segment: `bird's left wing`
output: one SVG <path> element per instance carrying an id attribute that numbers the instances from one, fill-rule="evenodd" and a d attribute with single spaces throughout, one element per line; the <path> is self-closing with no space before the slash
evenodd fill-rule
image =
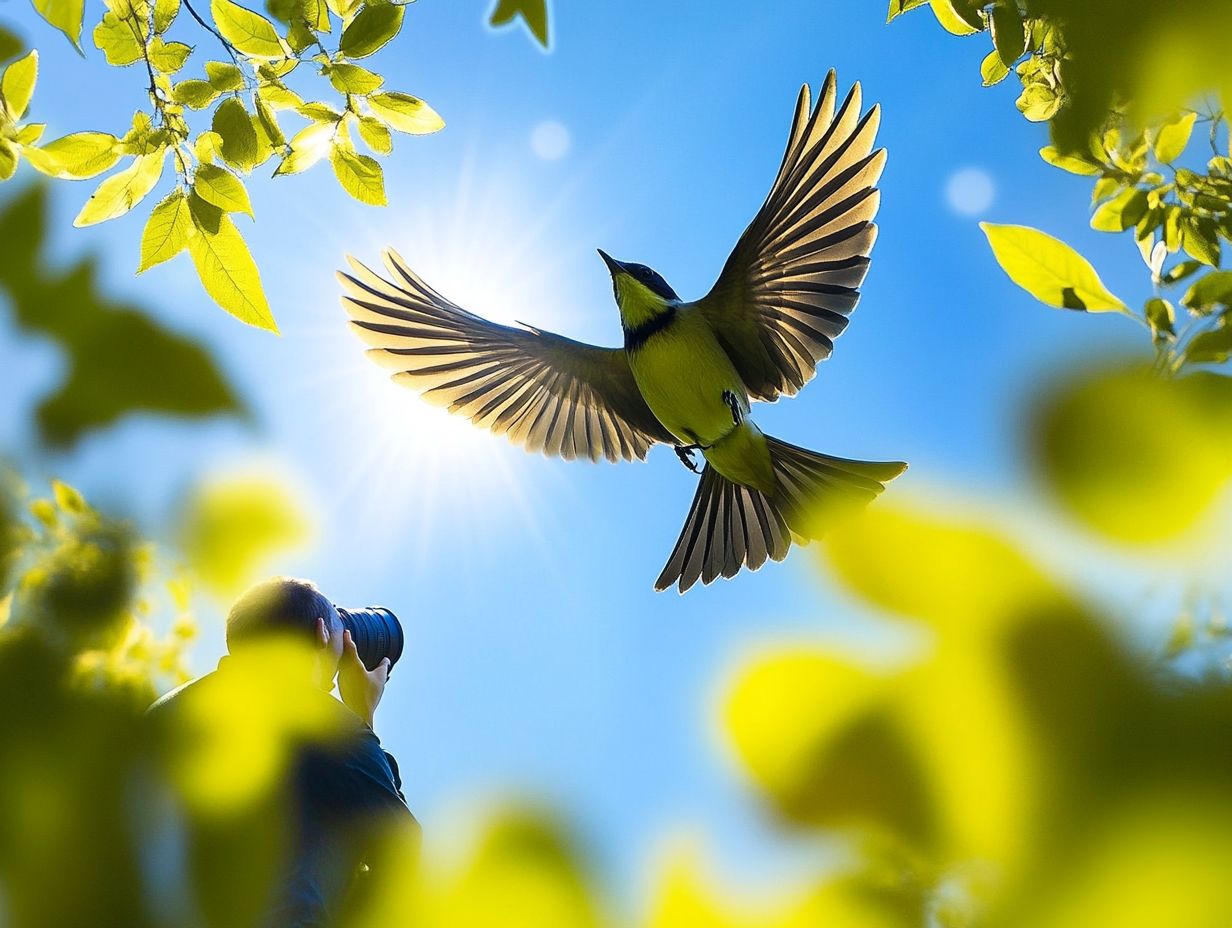
<path id="1" fill-rule="evenodd" d="M 781 168 L 766 201 L 739 240 L 712 290 L 698 304 L 755 399 L 774 400 L 781 394 L 794 395 L 814 374 L 817 363 L 829 356 L 858 299 L 858 288 L 866 274 L 877 229 L 873 223 L 880 199 L 875 186 L 885 162 L 884 150 L 872 151 L 879 122 L 878 107 L 861 116 L 861 91 L 857 83 L 835 114 L 836 86 L 834 71 L 829 73 L 811 112 L 809 86 L 802 87 Z"/>
<path id="2" fill-rule="evenodd" d="M 414 389 L 431 402 L 440 405 L 531 450 L 568 458 L 644 459 L 651 445 L 675 440 L 650 411 L 636 385 L 623 349 L 608 349 L 577 342 L 549 332 L 503 326 L 461 309 L 428 286 L 391 250 L 385 257 L 392 280 L 386 280 L 351 258 L 352 273 L 339 275 L 348 293 L 342 298 L 356 333 L 371 346 L 369 353 L 377 362 L 395 371 L 393 379 Z"/>

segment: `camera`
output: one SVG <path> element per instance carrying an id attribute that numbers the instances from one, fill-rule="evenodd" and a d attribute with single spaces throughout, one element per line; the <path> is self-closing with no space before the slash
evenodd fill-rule
<path id="1" fill-rule="evenodd" d="M 376 668 L 385 657 L 390 659 L 390 672 L 401 656 L 404 648 L 404 634 L 399 620 L 389 608 L 373 607 L 346 609 L 335 606 L 345 629 L 350 632 L 361 662 L 370 671 Z"/>

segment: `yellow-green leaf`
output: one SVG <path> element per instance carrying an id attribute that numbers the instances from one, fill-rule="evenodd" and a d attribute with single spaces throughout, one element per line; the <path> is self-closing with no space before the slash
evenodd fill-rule
<path id="1" fill-rule="evenodd" d="M 114 66 L 122 66 L 134 63 L 142 59 L 144 54 L 142 44 L 138 38 L 131 20 L 122 19 L 111 12 L 107 12 L 93 30 L 93 40 L 96 47 L 103 51 L 107 62 Z"/>
<path id="2" fill-rule="evenodd" d="M 1021 226 L 981 223 L 998 262 L 1011 280 L 1046 304 L 1054 307 L 1090 311 L 1127 311 L 1126 304 L 1108 291 L 1091 264 L 1067 244 L 1036 229 Z"/>
<path id="3" fill-rule="evenodd" d="M 268 83 L 262 85 L 258 90 L 258 97 L 275 110 L 291 108 L 296 108 L 303 105 L 303 100 L 298 94 L 280 85 Z"/>
<path id="4" fill-rule="evenodd" d="M 971 35 L 979 31 L 963 19 L 956 10 L 951 0 L 931 0 L 931 8 L 939 24 L 947 31 L 954 35 L 963 36 Z"/>
<path id="5" fill-rule="evenodd" d="M 153 23 L 155 33 L 160 35 L 166 31 L 175 20 L 180 10 L 180 0 L 153 0 Z"/>
<path id="6" fill-rule="evenodd" d="M 1232 354 L 1232 327 L 1225 324 L 1215 329 L 1203 332 L 1193 337 L 1185 351 L 1185 362 L 1190 363 L 1225 363 Z"/>
<path id="7" fill-rule="evenodd" d="M 382 121 L 370 116 L 361 116 L 358 121 L 358 132 L 361 139 L 374 151 L 380 154 L 389 154 L 392 150 L 392 137 L 388 129 Z"/>
<path id="8" fill-rule="evenodd" d="M 339 51 L 345 57 L 355 59 L 372 55 L 397 35 L 401 28 L 405 10 L 403 6 L 385 2 L 367 3 L 344 29 L 340 41 Z"/>
<path id="9" fill-rule="evenodd" d="M 211 129 L 222 137 L 221 155 L 226 162 L 242 170 L 249 170 L 259 161 L 259 148 L 257 134 L 251 116 L 239 99 L 233 97 L 221 102 L 214 113 Z"/>
<path id="10" fill-rule="evenodd" d="M 1040 155 L 1043 160 L 1052 165 L 1061 169 L 1077 175 L 1093 176 L 1101 173 L 1102 167 L 1092 163 L 1076 156 L 1061 153 L 1055 146 L 1048 146 L 1040 150 Z"/>
<path id="11" fill-rule="evenodd" d="M 290 151 L 275 172 L 275 176 L 299 173 L 312 166 L 330 151 L 330 143 L 334 130 L 333 124 L 317 122 L 307 127 L 295 135 L 290 142 Z"/>
<path id="12" fill-rule="evenodd" d="M 549 41 L 548 11 L 546 0 L 497 0 L 489 19 L 490 25 L 497 28 L 520 18 L 541 46 L 547 48 Z M 891 0 L 891 5 L 889 19 L 893 19 L 899 13 L 928 1 L 926 0 Z"/>
<path id="13" fill-rule="evenodd" d="M 130 166 L 104 180 L 82 209 L 74 221 L 74 226 L 83 227 L 116 218 L 126 213 L 147 196 L 160 179 L 167 150 L 160 150 L 136 157 Z"/>
<path id="14" fill-rule="evenodd" d="M 30 123 L 22 126 L 18 129 L 13 139 L 22 146 L 33 146 L 42 136 L 46 128 L 45 124 L 37 123 Z"/>
<path id="15" fill-rule="evenodd" d="M 80 39 L 84 10 L 84 0 L 31 0 L 37 12 L 51 25 L 64 33 L 74 46 L 80 50 Z"/>
<path id="16" fill-rule="evenodd" d="M 1010 72 L 998 52 L 994 50 L 985 57 L 981 65 L 981 78 L 984 86 L 992 86 L 998 84 L 1007 77 Z"/>
<path id="17" fill-rule="evenodd" d="M 187 195 L 178 189 L 160 202 L 151 213 L 142 235 L 139 273 L 176 256 L 187 247 L 191 224 Z"/>
<path id="18" fill-rule="evenodd" d="M 285 144 L 285 138 L 273 110 L 259 95 L 256 99 L 257 125 L 262 129 L 265 136 L 271 146 L 281 146 Z"/>
<path id="19" fill-rule="evenodd" d="M 374 94 L 367 98 L 373 114 L 397 131 L 412 134 L 425 134 L 438 131 L 444 127 L 444 121 L 429 105 L 417 98 L 401 92 L 392 91 Z"/>
<path id="20" fill-rule="evenodd" d="M 357 65 L 341 63 L 332 66 L 329 70 L 328 76 L 331 83 L 339 93 L 348 94 L 365 95 L 378 89 L 383 83 L 383 77 Z"/>
<path id="21" fill-rule="evenodd" d="M 222 168 L 212 164 L 203 164 L 198 167 L 192 190 L 203 200 L 226 212 L 241 212 L 253 216 L 249 197 L 243 183 L 234 175 Z"/>
<path id="22" fill-rule="evenodd" d="M 189 206 L 193 229 L 189 237 L 188 248 L 199 277 L 206 291 L 219 306 L 245 323 L 274 332 L 278 330 L 262 288 L 258 269 L 240 233 L 230 218 L 215 207 L 194 197 Z"/>
<path id="23" fill-rule="evenodd" d="M 205 109 L 219 94 L 218 90 L 205 80 L 191 79 L 180 82 L 172 88 L 172 98 L 176 101 L 196 110 Z"/>
<path id="24" fill-rule="evenodd" d="M 0 137 L 0 181 L 8 180 L 13 176 L 19 163 L 20 157 L 20 150 L 7 139 Z"/>
<path id="25" fill-rule="evenodd" d="M 229 62 L 207 61 L 204 66 L 209 84 L 220 92 L 238 90 L 244 86 L 244 75 L 240 68 L 234 64 Z"/>
<path id="26" fill-rule="evenodd" d="M 281 40 L 274 26 L 268 19 L 229 0 L 211 0 L 211 11 L 218 31 L 239 51 L 253 58 L 276 59 L 287 57 L 289 50 Z"/>
<path id="27" fill-rule="evenodd" d="M 110 134 L 98 132 L 82 132 L 72 134 L 50 142 L 38 149 L 31 148 L 26 150 L 26 154 L 33 166 L 41 172 L 53 177 L 69 179 L 88 179 L 109 170 L 121 156 L 117 149 L 119 140 Z"/>
<path id="28" fill-rule="evenodd" d="M 10 119 L 16 121 L 25 115 L 36 84 L 38 68 L 38 52 L 34 49 L 25 56 L 9 65 L 0 77 L 0 94 L 3 98 L 4 106 Z"/>
<path id="29" fill-rule="evenodd" d="M 371 205 L 383 206 L 387 204 L 384 188 L 383 173 L 379 163 L 369 156 L 359 155 L 345 147 L 335 146 L 331 153 L 331 162 L 339 182 L 345 191 L 358 201 Z"/>
<path id="30" fill-rule="evenodd" d="M 1146 192 L 1133 186 L 1124 190 L 1117 196 L 1099 206 L 1093 215 L 1090 224 L 1093 229 L 1108 232 L 1121 232 L 1136 224 L 1148 208 L 1148 198 Z"/>
<path id="31" fill-rule="evenodd" d="M 168 74 L 174 73 L 182 69 L 192 51 L 191 47 L 181 42 L 165 42 L 161 37 L 155 36 L 150 43 L 148 55 L 150 63 L 156 70 Z"/>
<path id="32" fill-rule="evenodd" d="M 1189 143 L 1197 117 L 1197 113 L 1191 112 L 1164 123 L 1154 134 L 1153 143 L 1157 159 L 1164 163 L 1170 163 L 1181 155 Z"/>

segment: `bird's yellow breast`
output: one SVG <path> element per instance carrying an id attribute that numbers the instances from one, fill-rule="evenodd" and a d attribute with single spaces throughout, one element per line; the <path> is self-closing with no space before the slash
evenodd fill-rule
<path id="1" fill-rule="evenodd" d="M 652 336 L 629 355 L 631 369 L 640 390 L 650 409 L 664 426 L 685 444 L 711 445 L 735 428 L 732 413 L 723 396 L 725 390 L 733 393 L 746 412 L 748 407 L 747 393 L 742 380 L 703 317 L 689 306 L 678 308 L 674 321 Z"/>

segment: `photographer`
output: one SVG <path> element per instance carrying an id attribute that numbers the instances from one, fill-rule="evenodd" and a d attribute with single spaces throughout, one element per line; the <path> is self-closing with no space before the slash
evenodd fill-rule
<path id="1" fill-rule="evenodd" d="M 279 577 L 251 588 L 232 605 L 226 624 L 227 651 L 216 670 L 163 696 L 149 712 L 182 805 L 186 868 L 199 911 L 171 917 L 233 928 L 304 928 L 337 925 L 341 911 L 352 903 L 382 840 L 396 829 L 419 828 L 406 805 L 396 760 L 381 747 L 372 725 L 391 667 L 402 651 L 402 629 L 388 610 L 339 610 L 310 582 Z M 275 772 L 251 800 L 252 775 L 269 756 L 279 761 Z M 330 697 L 336 677 L 339 700 Z"/>

